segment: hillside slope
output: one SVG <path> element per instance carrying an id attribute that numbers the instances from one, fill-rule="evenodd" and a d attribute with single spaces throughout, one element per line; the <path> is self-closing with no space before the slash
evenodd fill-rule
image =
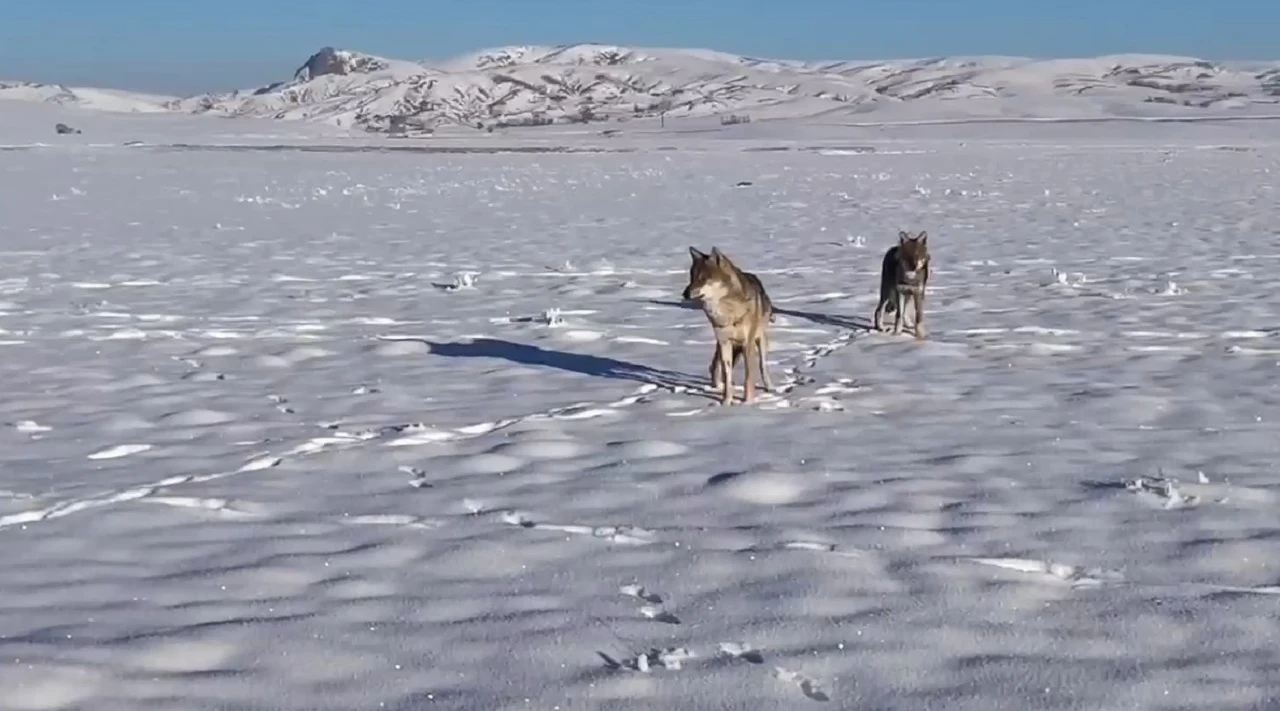
<path id="1" fill-rule="evenodd" d="M 67 87 L 62 85 L 28 82 L 0 81 L 0 100 L 7 100 L 53 104 L 76 108 L 115 112 L 138 113 L 153 113 L 171 111 L 170 105 L 175 97 L 153 95 L 136 92 L 95 88 Z"/>
<path id="2" fill-rule="evenodd" d="M 1174 56 L 1120 55 L 1083 59 L 1036 60 L 1016 57 L 957 57 L 908 60 L 807 62 L 754 58 L 706 50 L 633 48 L 595 44 L 563 46 L 521 46 L 484 50 L 435 65 L 325 47 L 311 57 L 289 79 L 253 89 L 181 98 L 116 99 L 130 110 L 155 110 L 314 121 L 369 132 L 416 133 L 451 124 L 486 129 L 577 122 L 612 122 L 655 117 L 721 117 L 721 122 L 807 118 L 831 123 L 978 118 L 1077 118 L 1280 114 L 1280 63 L 1220 63 Z M 21 85 L 31 99 L 101 107 L 113 103 L 103 91 Z"/>

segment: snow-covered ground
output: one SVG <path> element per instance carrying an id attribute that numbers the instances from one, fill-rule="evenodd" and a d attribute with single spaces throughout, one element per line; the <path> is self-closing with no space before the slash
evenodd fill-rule
<path id="1" fill-rule="evenodd" d="M 953 145 L 958 141 L 1010 144 L 1054 142 L 1095 147 L 1280 144 L 1280 118 L 1204 116 L 1179 119 L 1105 117 L 1045 120 L 970 118 L 954 113 L 918 113 L 910 120 L 876 120 L 875 115 L 859 122 L 795 118 L 723 126 L 716 118 L 683 118 L 635 121 L 625 124 L 569 125 L 511 128 L 492 134 L 463 127 L 443 128 L 431 137 L 401 139 L 319 123 L 246 117 L 114 112 L 15 101 L 0 103 L 0 150 L 78 150 L 120 148 L 237 148 L 273 149 L 302 146 L 316 151 L 433 152 L 610 152 L 747 150 L 752 152 L 824 150 L 850 153 L 867 150 L 917 151 L 925 144 Z M 83 132 L 76 135 L 57 135 L 53 127 L 60 122 Z"/>
<path id="2" fill-rule="evenodd" d="M 313 142 L 319 140 L 347 142 L 350 133 L 314 124 L 242 117 L 234 119 L 204 115 L 200 116 L 150 112 L 116 112 L 21 101 L 0 101 L 0 150 L 20 148 L 41 149 L 96 149 L 127 146 L 131 144 L 190 145 L 252 145 Z M 59 122 L 81 131 L 79 135 L 59 135 L 54 128 Z"/>
<path id="3" fill-rule="evenodd" d="M 804 134 L 718 142 L 658 135 L 629 153 L 496 155 L 93 148 L 89 135 L 0 154 L 0 560 L 0 709 L 793 709 L 816 705 L 854 709 L 1262 709 L 1278 705 L 1280 329 L 1280 135 L 1266 125 L 1135 126 L 1129 123 L 955 139 L 966 128 L 935 127 L 927 140 L 848 130 L 812 151 Z M 755 406 L 718 407 L 703 387 L 713 342 L 703 315 L 680 305 L 691 245 L 720 248 L 762 278 L 778 307 L 771 366 L 780 391 Z M 868 333 L 881 256 L 899 229 L 928 229 L 934 257 L 927 342 Z M 149 142 L 182 144 L 216 119 L 192 120 Z"/>

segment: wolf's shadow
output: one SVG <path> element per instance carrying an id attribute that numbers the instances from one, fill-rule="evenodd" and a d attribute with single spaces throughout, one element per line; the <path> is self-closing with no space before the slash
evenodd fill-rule
<path id="1" fill-rule="evenodd" d="M 872 330 L 873 324 L 870 319 L 858 317 L 836 315 L 780 308 L 774 307 L 774 313 L 781 315 L 804 319 L 816 324 L 851 330 Z"/>
<path id="2" fill-rule="evenodd" d="M 629 381 L 653 385 L 666 389 L 687 389 L 693 394 L 702 394 L 706 381 L 678 372 L 654 368 L 608 357 L 546 349 L 533 345 L 489 338 L 477 338 L 469 341 L 444 343 L 422 339 L 429 347 L 433 355 L 456 358 L 495 358 L 519 364 L 553 368 L 564 371 L 597 377 Z"/>

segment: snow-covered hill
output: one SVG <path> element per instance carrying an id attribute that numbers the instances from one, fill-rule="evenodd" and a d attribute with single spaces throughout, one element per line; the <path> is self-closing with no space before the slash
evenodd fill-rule
<path id="1" fill-rule="evenodd" d="M 833 122 L 876 113 L 903 118 L 1145 116 L 1268 109 L 1280 99 L 1280 64 L 1222 64 L 1181 57 L 1126 55 L 1090 59 L 1036 60 L 1008 57 L 941 58 L 920 60 L 811 62 L 759 59 L 705 50 L 632 48 L 584 43 L 558 47 L 524 46 L 480 51 L 434 67 L 327 48 L 310 58 L 292 80 L 249 91 L 195 97 L 170 104 L 180 110 L 324 121 L 374 131 L 410 131 L 448 124 L 494 127 L 582 121 L 621 121 L 664 114 L 674 117 L 719 115 L 726 120 L 822 117 Z"/>
<path id="2" fill-rule="evenodd" d="M 136 103 L 181 112 L 316 121 L 350 129 L 392 133 L 414 133 L 452 124 L 485 129 L 558 123 L 616 122 L 658 117 L 719 117 L 722 122 L 801 118 L 831 123 L 988 118 L 1080 118 L 1280 114 L 1280 63 L 1221 63 L 1174 56 L 1119 55 L 1085 59 L 1036 60 L 1013 57 L 957 57 L 910 60 L 807 62 L 754 58 L 706 50 L 633 48 L 595 44 L 561 46 L 519 46 L 481 51 L 438 64 L 390 59 L 326 47 L 308 59 L 292 78 L 255 89 Z M 57 88 L 53 96 L 86 91 Z"/>
<path id="3" fill-rule="evenodd" d="M 153 113 L 169 111 L 168 104 L 174 101 L 175 97 L 154 95 L 109 89 L 68 87 L 62 85 L 27 82 L 0 81 L 0 100 L 13 100 L 37 103 L 55 104 L 69 107 L 116 112 L 139 113 Z"/>

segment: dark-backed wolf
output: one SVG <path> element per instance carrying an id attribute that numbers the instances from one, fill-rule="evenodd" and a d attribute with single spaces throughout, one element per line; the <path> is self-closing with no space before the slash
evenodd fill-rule
<path id="1" fill-rule="evenodd" d="M 915 237 L 904 231 L 900 231 L 898 243 L 887 250 L 882 261 L 879 301 L 873 319 L 875 331 L 883 331 L 883 316 L 888 313 L 894 313 L 893 334 L 901 334 L 907 300 L 912 301 L 914 308 L 914 334 L 917 339 L 925 338 L 924 313 L 925 293 L 929 276 L 930 258 L 927 232 L 922 231 Z"/>
<path id="2" fill-rule="evenodd" d="M 690 246 L 692 260 L 688 283 L 682 298 L 699 302 L 714 331 L 716 347 L 709 369 L 713 388 L 722 387 L 721 403 L 728 405 L 733 402 L 733 372 L 740 356 L 744 364 L 744 401 L 752 402 L 755 396 L 752 360 L 756 362 L 765 391 L 772 390 L 773 386 L 766 367 L 768 347 L 767 326 L 773 319 L 773 306 L 759 278 L 738 268 L 716 247 L 706 254 Z"/>

